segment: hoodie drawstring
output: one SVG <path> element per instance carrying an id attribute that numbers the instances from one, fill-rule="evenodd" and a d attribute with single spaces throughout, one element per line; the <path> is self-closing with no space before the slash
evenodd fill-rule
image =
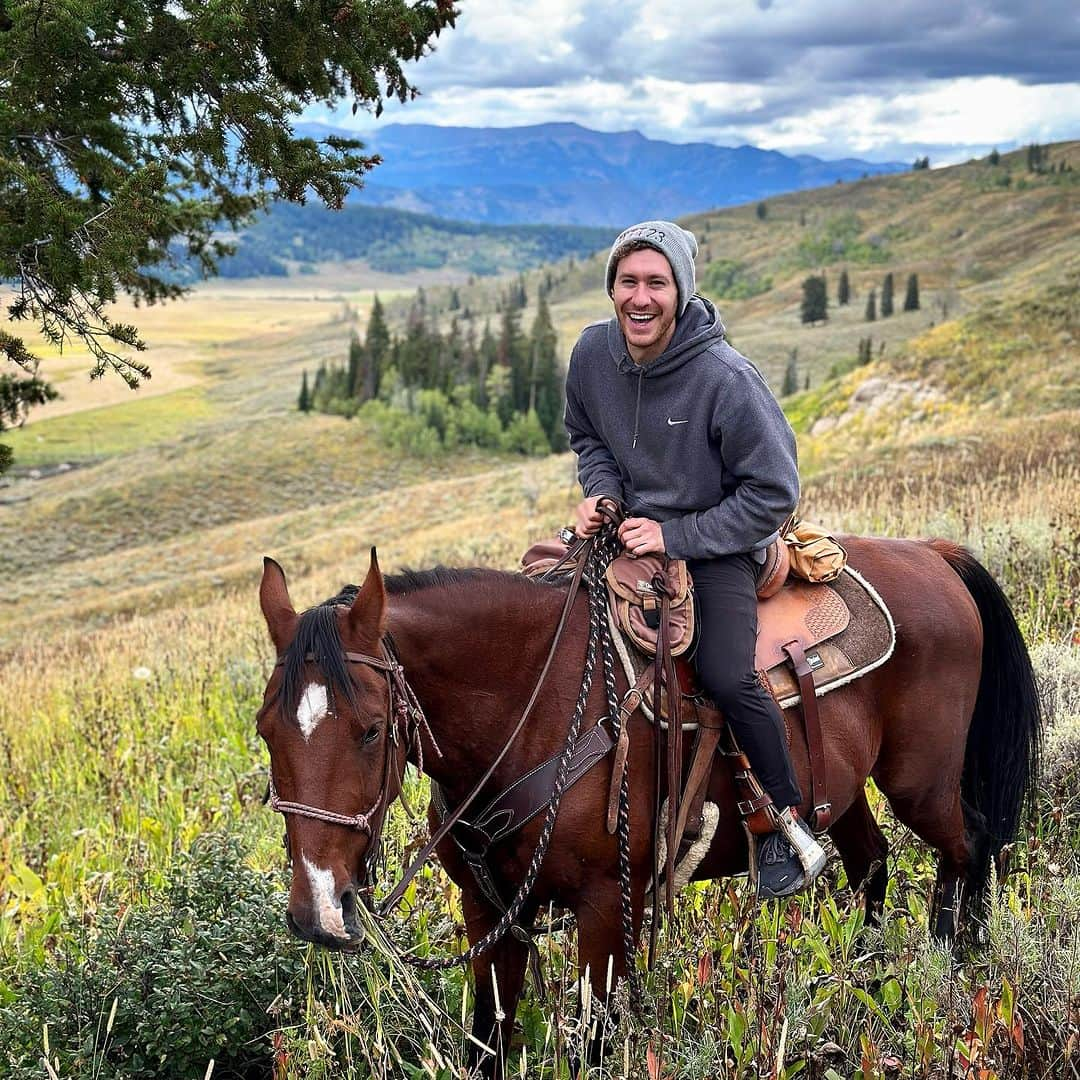
<path id="1" fill-rule="evenodd" d="M 632 448 L 636 448 L 639 431 L 639 421 L 642 386 L 644 371 L 642 368 L 639 372 L 635 410 L 634 429 Z"/>

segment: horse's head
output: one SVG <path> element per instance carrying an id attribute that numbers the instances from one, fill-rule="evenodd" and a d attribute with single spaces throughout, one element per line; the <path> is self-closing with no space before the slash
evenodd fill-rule
<path id="1" fill-rule="evenodd" d="M 288 926 L 301 938 L 335 948 L 356 947 L 364 937 L 357 921 L 357 904 L 365 899 L 387 809 L 399 792 L 405 761 L 405 689 L 400 670 L 383 647 L 386 592 L 373 549 L 370 568 L 362 588 L 297 615 L 289 598 L 284 572 L 274 560 L 265 559 L 259 599 L 278 657 L 256 724 L 270 751 L 270 796 L 272 806 L 286 816 L 286 845 L 292 864 L 292 881 L 287 912 Z"/>

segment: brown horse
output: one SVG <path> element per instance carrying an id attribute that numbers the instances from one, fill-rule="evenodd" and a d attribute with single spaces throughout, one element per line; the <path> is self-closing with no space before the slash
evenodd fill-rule
<path id="1" fill-rule="evenodd" d="M 373 554 L 365 583 L 299 615 L 292 609 L 282 568 L 266 559 L 260 601 L 279 659 L 258 718 L 258 730 L 269 746 L 274 804 L 285 813 L 293 871 L 286 919 L 299 937 L 333 947 L 356 947 L 362 937 L 356 917 L 389 803 L 397 796 L 406 759 L 421 764 L 455 807 L 499 751 L 537 682 L 567 590 L 498 571 L 439 569 L 382 578 Z M 898 818 L 940 853 L 933 918 L 937 934 L 951 935 L 957 898 L 968 905 L 985 890 L 991 860 L 1014 835 L 1038 766 L 1040 710 L 1029 657 L 1005 597 L 986 570 L 966 550 L 946 542 L 844 538 L 851 565 L 872 583 L 891 609 L 897 626 L 897 648 L 889 663 L 821 699 L 820 710 L 834 814 L 831 832 L 853 888 L 866 881 L 870 912 L 884 900 L 886 844 L 865 799 L 864 784 L 872 776 Z M 590 971 L 593 993 L 603 1000 L 610 956 L 616 978 L 625 973 L 616 842 L 604 825 L 612 765 L 609 756 L 565 794 L 546 855 L 517 923 L 528 927 L 546 905 L 570 909 L 576 917 L 580 969 Z M 588 629 L 583 596 L 559 642 L 553 667 L 532 717 L 494 774 L 494 792 L 562 749 L 581 678 Z M 508 934 L 475 962 L 475 1036 L 506 1051 L 527 964 L 527 946 Z M 630 722 L 630 879 L 634 934 L 641 928 L 646 884 L 652 870 L 654 738 L 638 713 Z M 722 813 L 714 842 L 694 876 L 707 879 L 746 871 L 747 854 L 727 768 L 713 774 L 709 794 Z M 461 891 L 468 938 L 476 943 L 499 922 L 451 840 L 445 840 L 437 853 Z M 542 826 L 540 817 L 493 848 L 490 867 L 503 894 L 512 896 L 525 875 Z M 793 756 L 803 792 L 810 791 L 806 746 L 798 720 L 790 715 Z M 596 684 L 589 695 L 586 728 L 606 714 L 603 690 Z M 411 724 L 407 713 L 418 701 L 427 724 Z M 506 1018 L 497 1021 L 492 969 Z"/>

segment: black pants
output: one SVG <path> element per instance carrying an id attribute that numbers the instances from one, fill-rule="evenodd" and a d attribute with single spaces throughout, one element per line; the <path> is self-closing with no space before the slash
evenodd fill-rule
<path id="1" fill-rule="evenodd" d="M 783 718 L 774 701 L 759 683 L 754 668 L 757 627 L 757 603 L 755 589 L 757 565 L 748 553 L 704 560 L 689 560 L 688 566 L 693 579 L 699 614 L 699 641 L 695 661 L 701 685 L 723 713 L 756 774 L 778 808 L 800 805 L 802 799 L 787 748 Z"/>

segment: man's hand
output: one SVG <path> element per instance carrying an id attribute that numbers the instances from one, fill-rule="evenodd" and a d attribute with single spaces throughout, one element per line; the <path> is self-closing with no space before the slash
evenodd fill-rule
<path id="1" fill-rule="evenodd" d="M 633 555 L 642 555 L 650 553 L 664 553 L 666 549 L 660 523 L 648 518 L 635 517 L 625 519 L 619 528 L 619 538 L 627 552 Z"/>
<path id="2" fill-rule="evenodd" d="M 577 536 L 582 538 L 590 536 L 597 532 L 606 519 L 597 509 L 597 504 L 602 500 L 609 497 L 601 495 L 583 499 L 577 506 L 575 513 L 575 523 L 574 530 Z"/>

